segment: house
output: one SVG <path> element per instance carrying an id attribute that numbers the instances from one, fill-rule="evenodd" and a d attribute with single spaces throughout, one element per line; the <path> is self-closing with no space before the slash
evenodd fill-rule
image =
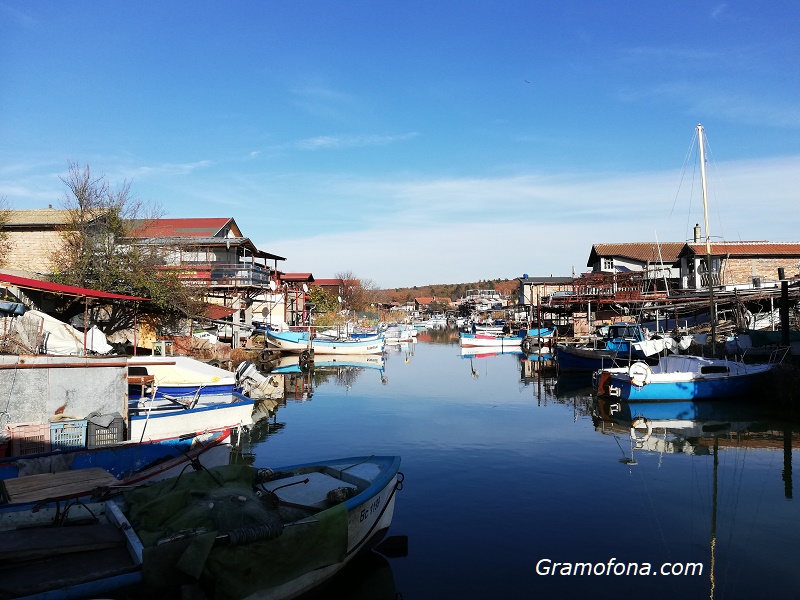
<path id="1" fill-rule="evenodd" d="M 637 242 L 635 243 L 606 243 L 593 245 L 587 263 L 593 273 L 614 273 L 643 272 L 646 279 L 676 279 L 680 276 L 674 264 L 685 244 L 684 242 L 667 242 L 658 244 L 654 242 Z"/>
<path id="2" fill-rule="evenodd" d="M 542 303 L 543 299 L 556 295 L 563 294 L 571 294 L 574 277 L 531 277 L 526 274 L 519 278 L 519 290 L 518 305 L 525 308 L 526 312 L 530 315 L 534 308 Z"/>
<path id="3" fill-rule="evenodd" d="M 50 208 L 45 209 L 7 210 L 8 220 L 3 229 L 10 247 L 4 258 L 4 268 L 32 273 L 45 274 L 53 274 L 52 256 L 62 245 L 62 231 L 71 221 L 70 211 Z M 99 214 L 95 221 L 102 217 Z"/>
<path id="4" fill-rule="evenodd" d="M 221 332 L 222 337 L 230 338 L 233 346 L 238 346 L 240 338 L 253 327 L 254 308 L 272 291 L 270 285 L 272 273 L 277 271 L 277 263 L 287 259 L 257 249 L 252 241 L 244 236 L 233 218 L 185 218 L 131 221 L 129 244 L 153 248 L 163 267 L 178 270 L 180 276 L 187 284 L 201 286 L 209 302 L 226 308 L 232 314 L 227 319 L 232 325 Z"/>
<path id="5" fill-rule="evenodd" d="M 800 276 L 800 242 L 789 242 L 744 241 L 740 242 L 710 242 L 711 266 L 710 273 L 711 285 L 727 290 L 777 287 L 779 283 L 778 269 L 782 269 L 787 279 Z M 694 242 L 684 244 L 678 254 L 675 265 L 679 270 L 681 292 L 706 291 L 709 286 L 709 273 L 705 243 Z"/>

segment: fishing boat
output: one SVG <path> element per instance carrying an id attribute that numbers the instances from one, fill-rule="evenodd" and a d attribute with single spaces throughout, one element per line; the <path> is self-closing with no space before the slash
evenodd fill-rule
<path id="1" fill-rule="evenodd" d="M 642 327 L 636 323 L 628 322 L 619 322 L 608 326 L 599 340 L 595 340 L 592 346 L 586 345 L 577 346 L 562 343 L 556 345 L 556 359 L 559 371 L 572 372 L 582 371 L 593 372 L 599 369 L 618 366 L 633 361 L 647 359 L 645 351 L 636 345 L 646 341 L 646 335 Z"/>
<path id="2" fill-rule="evenodd" d="M 755 395 L 763 390 L 767 375 L 777 363 L 751 364 L 731 360 L 685 355 L 669 355 L 660 357 L 658 364 L 652 366 L 642 362 L 635 362 L 628 367 L 618 367 L 605 369 L 598 372 L 596 379 L 597 395 L 633 401 L 672 401 L 725 400 Z"/>
<path id="3" fill-rule="evenodd" d="M 37 512 L 49 510 L 52 515 L 66 508 L 53 503 L 91 496 L 97 488 L 114 489 L 170 477 L 219 446 L 229 452 L 230 429 L 220 427 L 218 431 L 179 436 L 141 443 L 128 441 L 90 448 L 83 447 L 74 449 L 59 448 L 46 452 L 0 458 L 0 524 L 12 519 L 14 513 L 36 507 Z"/>
<path id="4" fill-rule="evenodd" d="M 129 436 L 131 440 L 138 441 L 154 440 L 199 431 L 214 431 L 220 429 L 247 426 L 252 424 L 252 413 L 256 399 L 246 396 L 237 390 L 230 393 L 215 395 L 204 395 L 202 404 L 184 406 L 164 405 L 157 402 L 140 401 L 135 405 L 129 405 Z"/>
<path id="5" fill-rule="evenodd" d="M 10 577 L 0 580 L 0 589 L 10 597 L 51 593 L 53 597 L 97 596 L 137 582 L 153 597 L 178 597 L 184 583 L 199 585 L 207 597 L 281 600 L 298 597 L 331 577 L 362 551 L 372 548 L 387 534 L 393 517 L 396 493 L 402 486 L 399 456 L 372 456 L 329 460 L 278 469 L 258 469 L 249 465 L 228 465 L 192 472 L 152 485 L 139 486 L 95 508 L 95 522 L 83 528 L 65 526 L 88 513 L 77 508 L 60 516 L 56 527 L 0 532 L 0 552 L 17 560 L 9 567 L 0 567 Z M 62 563 L 72 557 L 72 580 L 66 580 Z"/>
<path id="6" fill-rule="evenodd" d="M 301 332 L 287 331 L 279 332 L 267 331 L 267 341 L 269 345 L 283 352 L 300 353 L 313 349 L 315 354 L 343 354 L 347 355 L 360 354 L 379 354 L 384 351 L 385 343 L 382 337 L 369 340 L 333 340 L 316 337 L 309 339 L 309 332 Z"/>
<path id="7" fill-rule="evenodd" d="M 341 367 L 349 367 L 362 369 L 374 369 L 383 370 L 385 366 L 385 361 L 382 355 L 374 354 L 364 355 L 325 355 L 315 359 L 313 363 L 314 369 L 321 369 Z M 275 374 L 300 373 L 309 370 L 304 368 L 297 356 L 282 356 L 270 370 L 270 373 Z"/>
<path id="8" fill-rule="evenodd" d="M 519 349 L 524 337 L 519 335 L 500 335 L 476 333 L 466 333 L 460 332 L 460 345 L 463 347 L 487 347 L 505 349 L 509 349 L 514 348 Z"/>
<path id="9" fill-rule="evenodd" d="M 210 395 L 231 394 L 237 383 L 234 373 L 187 356 L 146 356 L 128 357 L 129 388 L 128 393 L 129 400 L 134 401 L 146 398 L 150 401 L 158 400 L 160 404 L 197 402 L 197 398 L 202 395 Z"/>

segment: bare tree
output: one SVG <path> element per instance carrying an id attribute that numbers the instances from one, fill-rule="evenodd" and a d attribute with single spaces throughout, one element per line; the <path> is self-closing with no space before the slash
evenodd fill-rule
<path id="1" fill-rule="evenodd" d="M 349 270 L 335 274 L 335 278 L 340 279 L 343 283 L 342 296 L 343 308 L 355 311 L 364 311 L 375 301 L 374 297 L 376 285 L 369 279 L 360 279 Z"/>
<path id="2" fill-rule="evenodd" d="M 76 163 L 70 163 L 68 176 L 60 178 L 67 187 L 63 201 L 64 208 L 68 211 L 67 223 L 61 232 L 62 247 L 54 250 L 52 261 L 56 280 L 62 283 L 92 288 L 104 291 L 151 298 L 139 308 L 131 303 L 117 303 L 110 307 L 97 308 L 96 318 L 102 313 L 105 319 L 97 325 L 107 334 L 131 328 L 135 319 L 158 325 L 172 325 L 185 316 L 197 312 L 194 293 L 182 283 L 176 272 L 161 268 L 159 256 L 152 249 L 130 243 L 130 230 L 144 220 L 157 218 L 161 212 L 159 205 L 142 203 L 132 195 L 129 182 L 125 181 L 116 189 L 112 189 L 103 175 L 93 176 L 88 165 L 82 168 Z M 68 318 L 83 310 L 73 302 L 62 308 L 62 315 Z"/>

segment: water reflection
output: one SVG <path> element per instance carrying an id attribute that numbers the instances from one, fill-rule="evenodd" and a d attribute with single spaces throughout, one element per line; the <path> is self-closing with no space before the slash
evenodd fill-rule
<path id="1" fill-rule="evenodd" d="M 402 454 L 409 483 L 399 503 L 391 533 L 408 535 L 415 542 L 408 557 L 374 569 L 353 567 L 350 582 L 338 582 L 341 597 L 351 597 L 363 582 L 388 575 L 386 590 L 399 589 L 408 597 L 618 597 L 622 594 L 749 599 L 765 591 L 784 597 L 794 592 L 793 555 L 797 531 L 797 507 L 792 502 L 792 423 L 758 409 L 763 398 L 741 406 L 712 403 L 626 403 L 593 397 L 590 374 L 559 375 L 550 361 L 520 353 L 463 352 L 456 337 L 451 344 L 441 342 L 392 347 L 384 354 L 384 370 L 391 383 L 380 385 L 381 369 L 360 368 L 344 390 L 337 366 L 320 368 L 320 356 L 313 370 L 284 373 L 286 397 L 253 428 L 244 459 L 257 453 L 256 465 L 298 463 L 332 451 L 355 453 L 389 451 Z M 544 578 L 534 574 L 535 561 L 545 556 L 555 560 L 630 561 L 696 561 L 704 563 L 703 577 L 640 577 Z M 637 418 L 648 419 L 650 434 L 645 423 L 631 429 Z M 383 598 L 380 589 L 362 597 Z M 318 596 L 334 597 L 327 587 Z"/>

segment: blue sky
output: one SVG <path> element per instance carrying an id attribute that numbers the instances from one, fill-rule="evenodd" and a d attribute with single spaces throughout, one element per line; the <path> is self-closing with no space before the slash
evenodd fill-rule
<path id="1" fill-rule="evenodd" d="M 800 2 L 581 2 L 542 2 L 509 0 L 168 2 L 0 1 L 0 196 L 16 209 L 61 206 L 66 186 L 59 180 L 73 160 L 116 185 L 127 180 L 138 200 L 160 204 L 167 217 L 232 217 L 260 249 L 287 257 L 283 271 L 309 271 L 322 279 L 347 270 L 382 288 L 583 272 L 593 243 L 687 240 L 695 223 L 703 223 L 696 159 L 688 158 L 696 124 L 703 123 L 709 143 L 709 214 L 712 239 L 798 241 L 797 195 L 800 188 Z"/>

